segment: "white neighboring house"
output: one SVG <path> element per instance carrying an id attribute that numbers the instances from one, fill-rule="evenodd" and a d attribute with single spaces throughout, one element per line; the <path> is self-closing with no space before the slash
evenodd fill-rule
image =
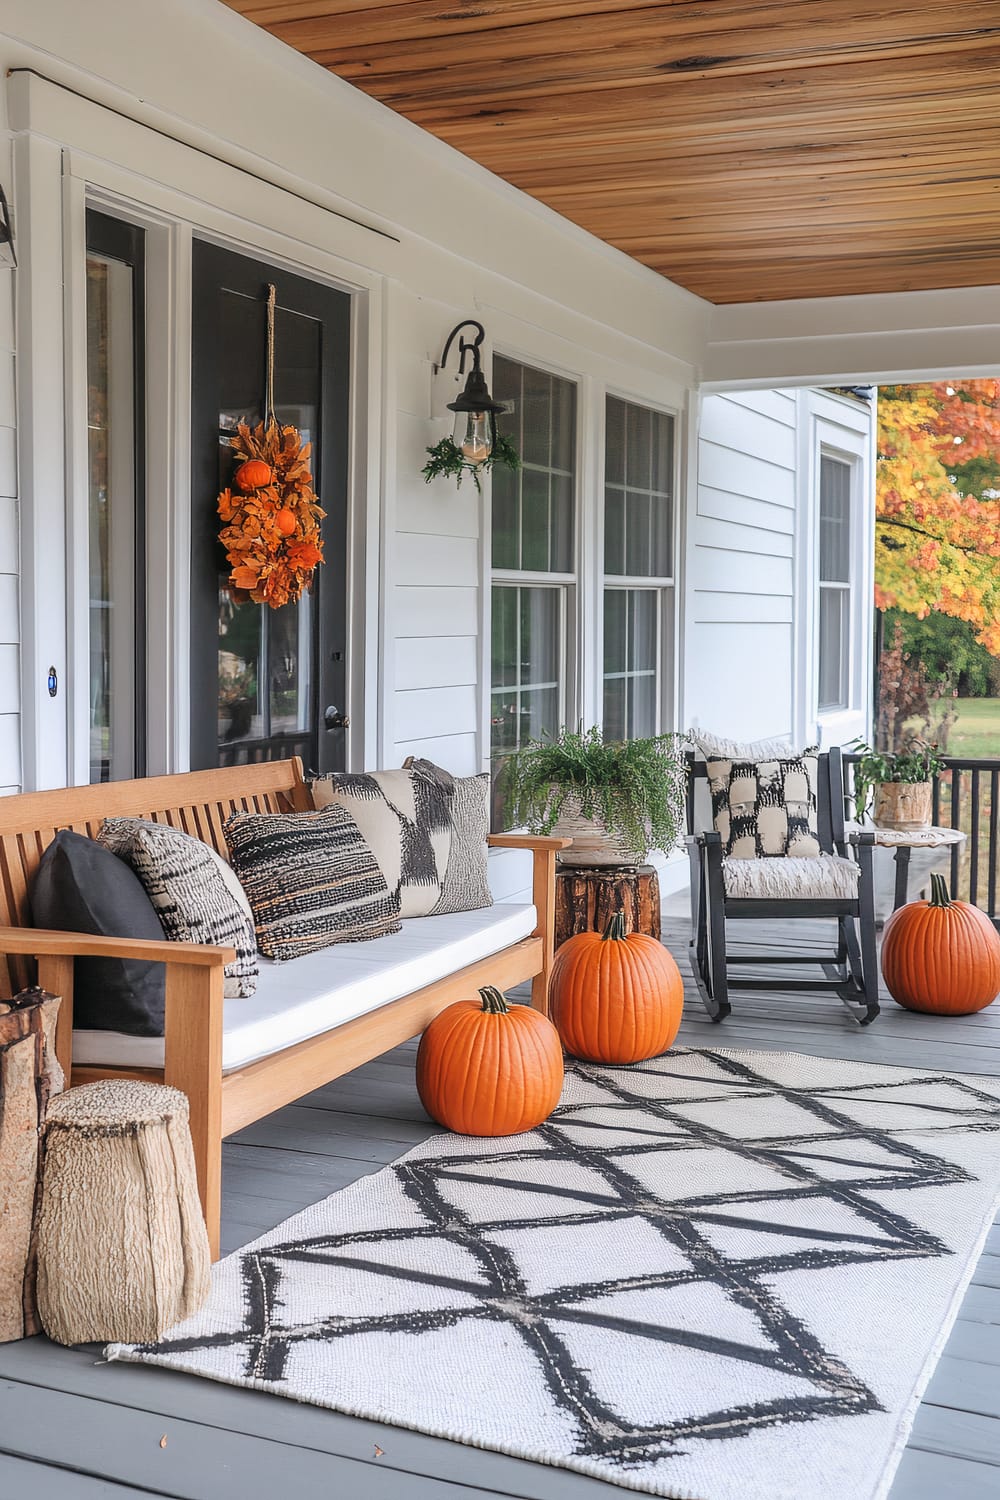
<path id="1" fill-rule="evenodd" d="M 167 28 L 155 0 L 48 6 L 7 0 L 0 39 L 0 179 L 11 191 L 19 271 L 0 270 L 0 791 L 59 785 L 130 771 L 162 772 L 207 763 L 194 728 L 209 722 L 212 745 L 239 727 L 204 685 L 241 672 L 233 634 L 217 635 L 217 586 L 199 581 L 215 484 L 191 475 L 205 358 L 199 322 L 207 246 L 322 290 L 350 314 L 340 378 L 343 517 L 326 569 L 339 583 L 344 639 L 334 642 L 348 726 L 331 739 L 322 724 L 325 660 L 316 657 L 307 616 L 269 642 L 271 673 L 248 710 L 261 743 L 277 730 L 356 770 L 421 754 L 468 774 L 528 730 L 580 722 L 632 734 L 699 724 L 739 738 L 788 732 L 797 741 L 846 742 L 868 726 L 873 446 L 871 403 L 815 384 L 851 377 L 825 307 L 785 368 L 797 388 L 781 389 L 782 350 L 759 334 L 766 391 L 751 367 L 754 313 L 715 308 L 619 254 L 210 0 L 175 0 Z M 426 447 L 446 433 L 455 371 L 433 375 L 449 331 L 468 317 L 486 327 L 486 370 L 495 394 L 513 400 L 510 428 L 526 462 L 516 481 L 501 474 L 486 493 L 420 477 Z M 101 510 L 114 483 L 136 503 L 123 539 Z"/>

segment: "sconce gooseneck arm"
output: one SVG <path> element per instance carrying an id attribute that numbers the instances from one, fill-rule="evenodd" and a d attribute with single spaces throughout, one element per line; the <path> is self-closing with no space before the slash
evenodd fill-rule
<path id="1" fill-rule="evenodd" d="M 485 328 L 477 320 L 467 319 L 455 327 L 448 336 L 441 359 L 441 369 L 445 367 L 453 341 L 459 335 L 459 375 L 465 375 L 466 355 L 471 353 L 473 360 L 473 370 L 478 371 L 481 367 L 479 348 L 485 337 Z M 473 341 L 461 337 L 462 330 L 469 327 L 479 330 Z"/>

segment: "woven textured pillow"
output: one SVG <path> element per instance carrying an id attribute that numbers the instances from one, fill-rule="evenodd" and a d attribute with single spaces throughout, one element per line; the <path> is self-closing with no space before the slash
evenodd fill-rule
<path id="1" fill-rule="evenodd" d="M 487 835 L 489 830 L 490 775 L 486 773 L 465 777 L 455 777 L 427 760 L 411 759 L 404 763 L 414 774 L 434 778 L 450 788 L 451 841 L 446 864 L 441 879 L 441 894 L 430 915 L 486 908 L 493 904 L 488 875 Z"/>
<path id="2" fill-rule="evenodd" d="M 775 857 L 814 857 L 820 855 L 816 812 L 817 755 L 808 754 L 761 760 L 709 760 L 706 767 L 711 791 L 714 826 L 722 837 L 725 855 L 736 860 Z"/>
<path id="3" fill-rule="evenodd" d="M 404 918 L 431 914 L 440 900 L 452 842 L 452 787 L 439 777 L 419 774 L 410 769 L 363 773 L 331 773 L 314 778 L 311 786 L 315 808 L 339 805 L 350 814 L 375 857 L 389 890 L 399 894 L 399 915 Z"/>
<path id="4" fill-rule="evenodd" d="M 234 868 L 243 884 L 253 910 L 259 951 L 276 960 L 293 959 L 337 943 L 368 940 L 400 930 L 398 891 L 390 891 L 373 854 L 350 814 L 338 803 L 318 812 L 279 814 L 233 812 L 223 826 Z"/>
<path id="5" fill-rule="evenodd" d="M 252 996 L 255 992 L 258 964 L 252 912 L 236 875 L 212 848 L 196 838 L 164 824 L 134 818 L 118 817 L 105 820 L 98 841 L 129 864 L 144 886 L 169 940 L 234 947 L 238 959 L 225 967 L 224 995 L 229 998 Z"/>

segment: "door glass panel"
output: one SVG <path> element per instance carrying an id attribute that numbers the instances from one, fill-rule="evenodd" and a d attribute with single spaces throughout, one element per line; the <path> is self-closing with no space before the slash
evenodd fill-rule
<path id="1" fill-rule="evenodd" d="M 218 653 L 218 733 L 219 764 L 298 753 L 311 757 L 317 714 L 314 689 L 315 617 L 310 594 L 277 610 L 253 603 L 230 589 L 226 561 L 220 551 Z M 263 301 L 232 292 L 222 293 L 221 337 L 227 350 L 219 424 L 219 488 L 231 485 L 236 460 L 228 440 L 242 421 L 254 426 L 261 420 L 265 370 L 265 318 Z M 279 424 L 296 426 L 303 444 L 313 441 L 318 428 L 320 391 L 320 325 L 316 320 L 277 306 L 275 322 L 275 372 L 276 414 Z M 318 488 L 317 452 L 311 455 L 314 483 Z"/>
<path id="2" fill-rule="evenodd" d="M 89 780 L 94 783 L 136 776 L 136 561 L 136 466 L 133 266 L 92 252 L 87 258 L 88 486 L 89 548 L 89 723 L 90 727 Z"/>

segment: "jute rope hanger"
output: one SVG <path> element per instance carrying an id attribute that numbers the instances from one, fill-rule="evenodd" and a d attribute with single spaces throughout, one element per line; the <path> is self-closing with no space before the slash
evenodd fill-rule
<path id="1" fill-rule="evenodd" d="M 275 284 L 267 283 L 266 316 L 267 323 L 264 425 L 266 429 L 272 425 L 278 425 L 274 407 L 274 377 L 276 288 Z"/>

